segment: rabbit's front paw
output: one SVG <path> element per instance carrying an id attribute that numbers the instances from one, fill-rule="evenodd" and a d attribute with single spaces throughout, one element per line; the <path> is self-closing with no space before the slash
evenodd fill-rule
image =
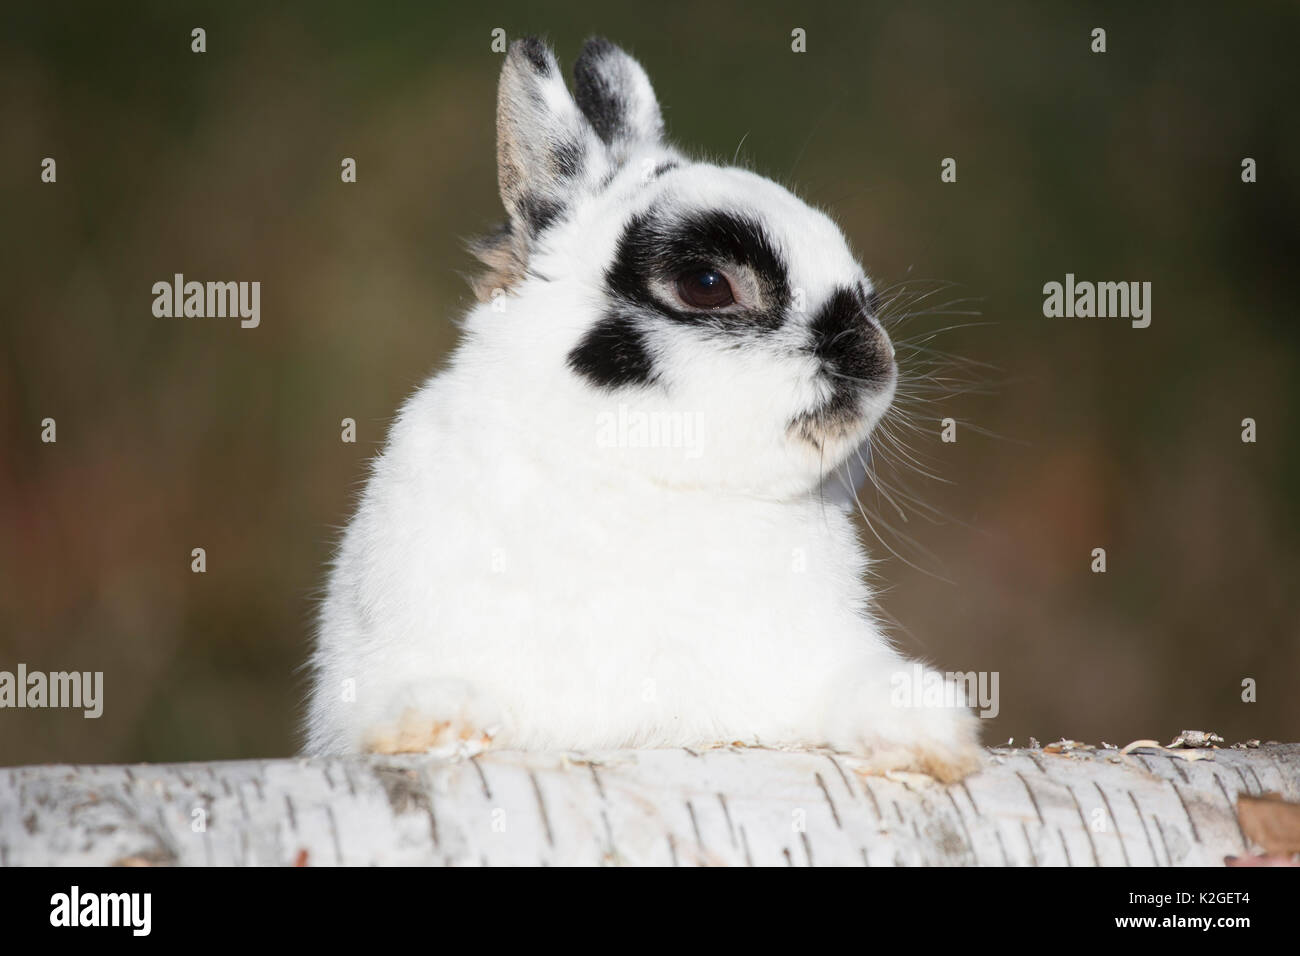
<path id="1" fill-rule="evenodd" d="M 392 697 L 391 719 L 370 725 L 364 735 L 364 750 L 371 753 L 392 754 L 448 750 L 478 752 L 490 746 L 498 725 L 495 713 L 478 692 L 464 682 L 439 680 L 423 684 L 411 684 Z"/>
<path id="2" fill-rule="evenodd" d="M 886 732 L 869 727 L 859 734 L 848 749 L 858 758 L 854 767 L 864 773 L 878 774 L 899 771 L 925 774 L 943 783 L 955 782 L 982 768 L 986 754 L 979 741 L 979 718 L 965 709 L 925 709 L 915 711 L 913 725 L 893 727 Z"/>

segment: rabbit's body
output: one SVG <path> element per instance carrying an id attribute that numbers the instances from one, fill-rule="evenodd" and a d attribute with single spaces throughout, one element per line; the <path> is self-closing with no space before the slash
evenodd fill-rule
<path id="1" fill-rule="evenodd" d="M 894 651 L 869 614 L 864 554 L 849 515 L 820 496 L 819 485 L 869 433 L 892 399 L 895 375 L 889 341 L 870 314 L 871 286 L 833 223 L 766 179 L 738 170 L 691 163 L 660 142 L 658 109 L 640 66 L 608 43 L 591 42 L 578 63 L 577 108 L 544 46 L 520 40 L 506 57 L 498 115 L 501 185 L 512 227 L 484 252 L 503 285 L 468 315 L 464 340 L 448 366 L 403 407 L 339 550 L 322 613 L 308 731 L 309 752 L 421 749 L 472 735 L 496 746 L 541 749 L 690 746 L 736 741 L 787 746 L 827 745 L 874 757 L 880 767 L 912 767 L 950 778 L 970 770 L 978 757 L 974 718 L 965 710 L 894 706 L 890 684 L 912 664 Z"/>

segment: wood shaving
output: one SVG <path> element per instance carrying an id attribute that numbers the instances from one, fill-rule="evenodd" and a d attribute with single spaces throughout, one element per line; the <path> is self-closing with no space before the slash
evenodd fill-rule
<path id="1" fill-rule="evenodd" d="M 1054 754 L 1068 753 L 1074 751 L 1080 751 L 1089 752 L 1096 749 L 1094 746 L 1076 741 L 1063 738 L 1062 739 L 1043 748 L 1043 752 Z"/>
<path id="2" fill-rule="evenodd" d="M 1202 748 L 1215 747 L 1224 743 L 1224 738 L 1212 732 L 1196 730 L 1183 730 L 1168 746 L 1168 748 Z"/>
<path id="3" fill-rule="evenodd" d="M 936 783 L 935 779 L 925 774 L 895 770 L 887 770 L 883 775 L 889 780 L 900 783 L 905 786 L 923 788 L 931 786 Z"/>
<path id="4" fill-rule="evenodd" d="M 1183 748 L 1173 749 L 1163 746 L 1157 740 L 1145 739 L 1131 742 L 1119 751 L 1123 755 L 1128 755 L 1137 750 L 1153 750 L 1164 755 L 1188 761 L 1214 759 L 1212 750 L 1187 749 Z"/>
<path id="5" fill-rule="evenodd" d="M 1151 739 L 1140 739 L 1130 743 L 1121 749 L 1120 753 L 1126 755 L 1137 749 L 1142 748 L 1162 750 L 1162 746 L 1158 741 Z"/>

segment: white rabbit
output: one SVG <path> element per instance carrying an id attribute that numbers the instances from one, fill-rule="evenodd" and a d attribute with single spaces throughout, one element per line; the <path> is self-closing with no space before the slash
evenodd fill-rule
<path id="1" fill-rule="evenodd" d="M 870 768 L 919 770 L 950 781 L 978 767 L 977 719 L 965 708 L 898 705 L 893 688 L 913 672 L 870 615 L 865 554 L 849 514 L 820 495 L 819 485 L 864 440 L 891 402 L 896 378 L 893 349 L 876 318 L 871 284 L 834 222 L 769 180 L 744 170 L 691 161 L 663 141 L 661 112 L 642 66 L 606 40 L 588 40 L 577 63 L 572 96 L 548 47 L 530 37 L 510 46 L 500 77 L 497 123 L 499 184 L 509 223 L 476 250 L 489 267 L 455 355 L 402 408 L 337 553 L 320 619 L 306 732 L 308 753 L 421 750 L 472 738 L 498 747 L 536 749 L 701 746 L 731 742 L 783 747 L 826 746 L 860 755 Z"/>

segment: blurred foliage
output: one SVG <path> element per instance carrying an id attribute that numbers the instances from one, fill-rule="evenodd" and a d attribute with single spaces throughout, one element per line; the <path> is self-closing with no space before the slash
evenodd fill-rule
<path id="1" fill-rule="evenodd" d="M 996 5 L 747 3 L 620 5 L 149 3 L 9 6 L 0 31 L 0 199 L 5 286 L 0 363 L 0 668 L 104 670 L 107 709 L 97 722 L 70 712 L 0 711 L 0 762 L 212 759 L 286 754 L 294 747 L 313 606 L 333 540 L 395 407 L 446 355 L 468 297 L 462 241 L 500 218 L 493 163 L 494 29 L 545 34 L 568 65 L 589 33 L 603 33 L 639 55 L 657 84 L 671 135 L 690 151 L 749 164 L 832 211 L 879 282 L 935 291 L 928 304 L 975 296 L 981 324 L 941 314 L 906 317 L 894 334 L 966 359 L 986 389 L 946 396 L 918 385 L 911 445 L 946 481 L 897 475 L 945 519 L 877 529 L 917 570 L 879 546 L 882 599 L 904 646 L 949 668 L 1000 671 L 1002 710 L 987 739 L 1168 737 L 1190 725 L 1228 737 L 1300 738 L 1300 600 L 1297 324 L 1293 297 L 1300 205 L 1295 57 L 1300 11 L 1294 3 L 1109 5 L 1086 13 L 1023 0 Z M 262 324 L 153 318 L 151 284 L 173 275 L 262 281 Z M 1070 272 L 1082 279 L 1152 281 L 1153 325 L 1139 332 L 1121 320 L 1043 318 L 1041 286 Z M 940 444 L 937 421 L 948 414 L 963 422 L 956 445 Z M 341 157 L 358 158 L 359 183 L 339 183 Z M 1088 572 L 1091 548 L 1108 549 L 1109 573 Z M 57 158 L 58 185 L 39 183 L 39 161 Z M 940 158 L 958 159 L 958 183 L 940 183 Z M 1258 159 L 1259 183 L 1240 182 L 1241 157 Z M 902 525 L 883 498 L 867 496 L 877 518 Z M 1244 416 L 1260 422 L 1257 445 L 1238 440 Z M 1108 29 L 1108 53 L 1088 51 L 1093 26 Z M 339 421 L 358 420 L 358 444 L 339 442 Z M 191 27 L 207 29 L 208 53 L 190 53 Z M 1259 681 L 1259 703 L 1240 703 L 1242 678 Z M 791 28 L 807 29 L 808 53 L 790 53 Z M 58 420 L 58 444 L 41 444 L 40 421 Z M 194 546 L 207 548 L 208 573 L 190 573 Z"/>

